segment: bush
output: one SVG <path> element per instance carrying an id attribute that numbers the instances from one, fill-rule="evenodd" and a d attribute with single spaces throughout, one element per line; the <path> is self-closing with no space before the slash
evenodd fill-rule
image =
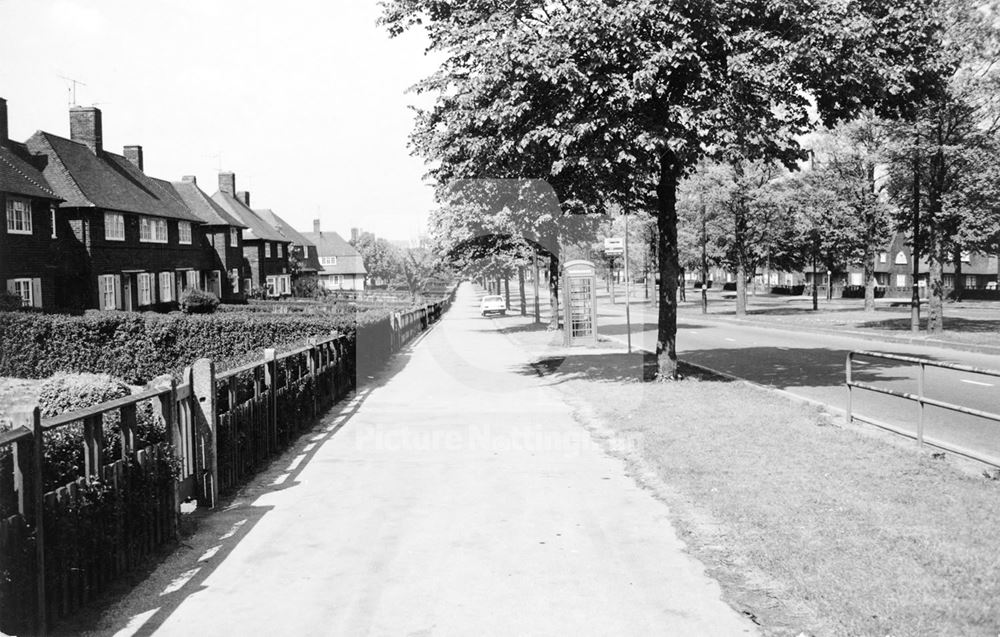
<path id="1" fill-rule="evenodd" d="M 183 294 L 180 303 L 180 309 L 184 312 L 190 314 L 209 314 L 214 312 L 219 304 L 219 300 L 214 294 L 196 289 L 190 289 Z"/>
<path id="2" fill-rule="evenodd" d="M 0 376 L 27 378 L 45 378 L 61 371 L 111 374 L 132 384 L 142 384 L 159 375 L 174 373 L 202 357 L 212 358 L 220 369 L 260 356 L 261 349 L 289 347 L 301 344 L 306 338 L 325 336 L 335 330 L 353 337 L 358 325 L 375 325 L 389 316 L 386 310 L 373 310 L 362 313 L 353 312 L 330 315 L 278 315 L 266 313 L 225 312 L 210 315 L 98 312 L 75 316 L 14 312 L 0 313 Z"/>
<path id="3" fill-rule="evenodd" d="M 40 411 L 43 418 L 51 417 L 97 405 L 131 395 L 131 390 L 125 382 L 105 374 L 74 374 L 58 373 L 41 385 L 38 399 Z M 50 490 L 62 486 L 83 475 L 84 467 L 83 444 L 83 423 L 75 423 L 46 431 L 45 439 L 45 489 Z M 165 427 L 161 419 L 156 416 L 150 401 L 143 401 L 137 406 L 135 436 L 136 450 L 166 441 Z M 118 458 L 121 454 L 120 415 L 116 412 L 105 414 L 103 418 L 104 440 L 102 451 L 106 458 Z"/>
<path id="4" fill-rule="evenodd" d="M 5 291 L 0 291 L 0 311 L 11 311 L 19 309 L 22 307 L 22 298 L 20 295 Z"/>

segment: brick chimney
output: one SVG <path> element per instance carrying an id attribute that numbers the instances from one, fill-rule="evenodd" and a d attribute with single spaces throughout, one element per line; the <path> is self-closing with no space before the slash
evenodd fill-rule
<path id="1" fill-rule="evenodd" d="M 143 153 L 142 146 L 137 145 L 125 146 L 123 152 L 126 159 L 136 167 L 141 173 L 144 169 L 143 166 Z"/>
<path id="2" fill-rule="evenodd" d="M 196 176 L 192 175 L 186 175 L 182 177 L 182 182 L 187 183 L 191 183 L 197 185 L 197 180 Z"/>
<path id="3" fill-rule="evenodd" d="M 356 243 L 358 239 L 359 235 L 359 228 L 355 227 L 354 227 L 352 228 L 351 229 L 351 241 L 352 243 Z"/>
<path id="4" fill-rule="evenodd" d="M 218 178 L 219 190 L 224 193 L 234 196 L 236 195 L 235 186 L 235 174 L 232 172 L 220 172 Z"/>
<path id="5" fill-rule="evenodd" d="M 250 193 L 247 191 L 238 191 L 236 194 L 236 198 L 247 207 L 250 208 Z"/>
<path id="6" fill-rule="evenodd" d="M 6 101 L 4 98 L 0 98 L 0 145 L 4 144 L 9 140 L 7 106 Z"/>
<path id="7" fill-rule="evenodd" d="M 313 232 L 317 234 L 321 234 L 320 225 L 320 220 L 318 219 L 314 219 L 313 224 Z"/>
<path id="8" fill-rule="evenodd" d="M 75 106 L 70 109 L 70 135 L 72 140 L 84 144 L 96 154 L 101 153 L 103 140 L 101 110 L 95 107 L 85 107 Z"/>

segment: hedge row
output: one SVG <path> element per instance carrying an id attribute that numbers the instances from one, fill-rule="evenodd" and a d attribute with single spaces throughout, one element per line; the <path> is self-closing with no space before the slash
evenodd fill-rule
<path id="1" fill-rule="evenodd" d="M 44 378 L 61 371 L 111 374 L 133 384 L 142 384 L 161 374 L 174 373 L 201 357 L 211 358 L 223 367 L 259 357 L 262 348 L 294 346 L 313 336 L 325 336 L 335 330 L 353 337 L 359 326 L 366 332 L 383 332 L 389 324 L 388 311 L 332 315 L 284 315 L 265 313 L 231 313 L 199 315 L 104 312 L 75 316 L 12 312 L 0 312 L 0 376 Z"/>

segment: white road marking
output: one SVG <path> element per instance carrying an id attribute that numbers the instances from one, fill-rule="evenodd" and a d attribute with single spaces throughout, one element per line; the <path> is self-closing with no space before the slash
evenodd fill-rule
<path id="1" fill-rule="evenodd" d="M 963 382 L 966 383 L 981 386 L 992 387 L 995 386 L 991 383 L 976 381 L 964 379 L 959 379 Z"/>

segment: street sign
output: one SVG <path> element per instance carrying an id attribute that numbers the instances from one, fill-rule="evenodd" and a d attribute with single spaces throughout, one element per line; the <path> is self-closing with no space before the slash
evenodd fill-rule
<path id="1" fill-rule="evenodd" d="M 604 250 L 606 255 L 620 255 L 624 253 L 624 238 L 604 238 Z"/>

